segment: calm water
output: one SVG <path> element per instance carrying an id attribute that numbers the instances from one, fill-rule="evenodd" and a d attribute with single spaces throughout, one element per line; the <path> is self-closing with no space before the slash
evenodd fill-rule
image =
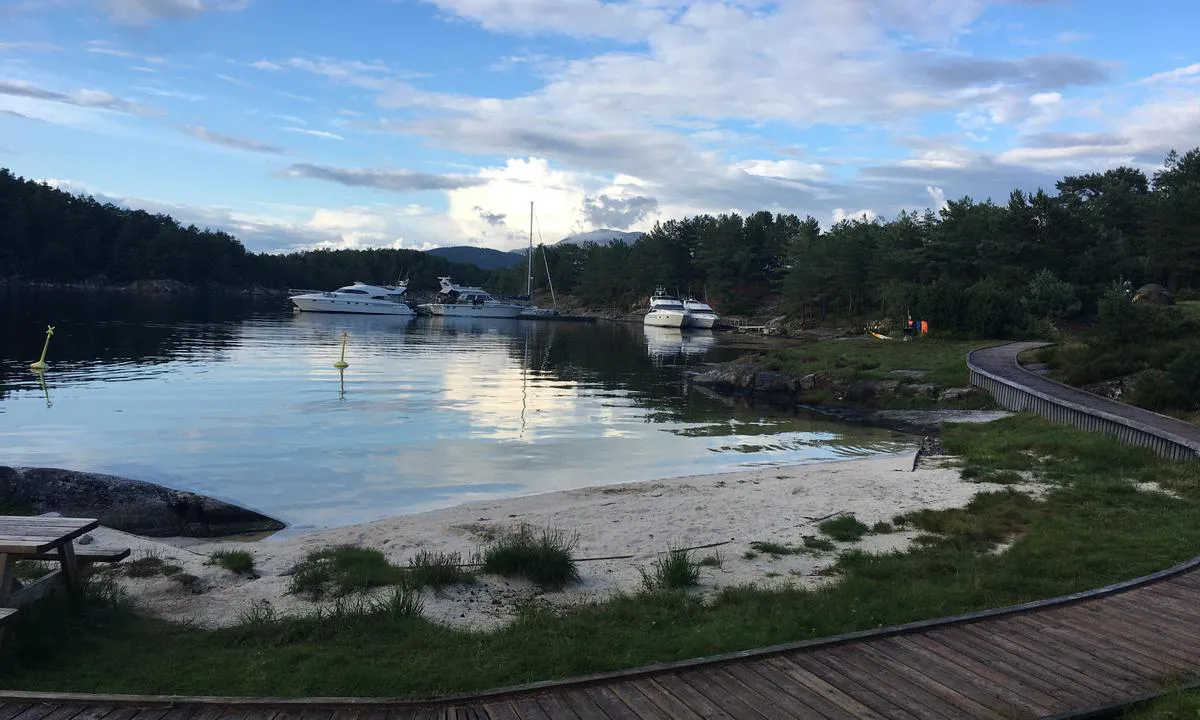
<path id="1" fill-rule="evenodd" d="M 0 293 L 0 464 L 52 466 L 118 474 L 221 497 L 279 517 L 298 530 L 355 523 L 477 500 L 593 485 L 740 469 L 762 464 L 807 462 L 895 451 L 912 443 L 897 433 L 853 427 L 815 417 L 735 410 L 686 388 L 684 370 L 701 362 L 728 359 L 746 352 L 735 335 L 687 333 L 632 325 L 291 314 L 283 301 L 262 302 L 132 298 L 88 295 Z M 40 353 L 46 323 L 56 325 L 44 386 L 26 367 Z M 342 330 L 350 332 L 346 371 L 334 370 Z"/>

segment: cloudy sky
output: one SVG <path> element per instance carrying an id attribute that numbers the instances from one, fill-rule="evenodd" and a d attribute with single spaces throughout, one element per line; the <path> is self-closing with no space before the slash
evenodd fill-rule
<path id="1" fill-rule="evenodd" d="M 1006 198 L 1010 188 L 1050 187 L 1060 175 L 1129 163 L 1153 170 L 1168 149 L 1200 145 L 1200 4 L 1190 0 L 726 0 L 38 0 L 0 0 L 0 164 L 18 174 L 234 232 L 253 250 L 326 247 L 480 245 L 509 249 L 526 242 L 529 201 L 536 202 L 539 236 L 548 242 L 591 228 L 648 229 L 655 220 L 703 212 L 772 210 L 814 215 L 825 226 L 843 217 L 937 207 L 944 197 Z"/>

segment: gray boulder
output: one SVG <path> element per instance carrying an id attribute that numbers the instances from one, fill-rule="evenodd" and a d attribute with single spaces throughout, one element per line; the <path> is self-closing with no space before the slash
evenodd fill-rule
<path id="1" fill-rule="evenodd" d="M 972 386 L 967 387 L 953 388 L 947 389 L 941 392 L 937 399 L 940 402 L 954 402 L 963 400 L 983 394 L 984 392 Z"/>
<path id="2" fill-rule="evenodd" d="M 254 511 L 190 492 L 173 490 L 156 484 L 114 476 L 51 468 L 17 468 L 0 466 L 0 503 L 31 507 L 38 513 L 56 512 L 65 516 L 97 518 L 102 525 L 135 534 L 153 537 L 185 536 L 190 537 L 217 537 L 248 533 L 273 532 L 285 528 L 284 523 Z"/>

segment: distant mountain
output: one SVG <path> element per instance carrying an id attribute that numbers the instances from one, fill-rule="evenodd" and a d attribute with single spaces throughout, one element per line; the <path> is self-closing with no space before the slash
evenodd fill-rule
<path id="1" fill-rule="evenodd" d="M 428 253 L 442 257 L 452 262 L 474 265 L 483 270 L 493 270 L 510 268 L 525 261 L 525 251 L 506 252 L 490 248 L 470 246 L 451 246 L 431 249 Z"/>
<path id="2" fill-rule="evenodd" d="M 560 240 L 558 244 L 568 244 L 581 245 L 587 242 L 594 242 L 601 245 L 606 245 L 615 239 L 619 239 L 627 243 L 631 244 L 645 233 L 639 232 L 630 232 L 607 229 L 600 229 L 572 235 Z"/>

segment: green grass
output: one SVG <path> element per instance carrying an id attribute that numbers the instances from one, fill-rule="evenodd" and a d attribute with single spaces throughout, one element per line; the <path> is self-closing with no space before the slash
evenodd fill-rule
<path id="1" fill-rule="evenodd" d="M 860 540 L 870 529 L 852 514 L 845 514 L 818 523 L 819 530 L 832 539 L 841 542 L 851 542 Z"/>
<path id="2" fill-rule="evenodd" d="M 140 557 L 120 565 L 119 568 L 124 571 L 127 576 L 133 578 L 146 578 L 160 576 L 173 576 L 182 572 L 182 568 L 176 565 L 168 563 L 156 554 L 146 553 Z"/>
<path id="3" fill-rule="evenodd" d="M 314 601 L 330 598 L 338 598 L 383 586 L 403 584 L 405 578 L 404 571 L 390 564 L 379 550 L 345 545 L 310 552 L 292 575 L 289 582 L 289 592 Z"/>
<path id="4" fill-rule="evenodd" d="M 324 623 L 314 617 L 262 619 L 224 630 L 209 631 L 141 616 L 124 607 L 101 604 L 69 618 L 17 626 L 0 651 L 0 688 L 121 693 L 272 695 L 415 695 L 471 690 L 688 658 L 943 616 L 1075 592 L 1162 569 L 1200 553 L 1200 479 L 1195 466 L 1166 462 L 1145 451 L 1024 415 L 983 426 L 947 426 L 942 442 L 972 465 L 1032 472 L 1049 482 L 1041 503 L 1006 493 L 989 493 L 963 510 L 915 515 L 907 521 L 926 532 L 927 541 L 904 553 L 875 555 L 844 551 L 828 572 L 837 581 L 819 589 L 737 587 L 707 599 L 688 593 L 645 593 L 560 612 L 532 603 L 509 625 L 490 633 L 451 630 L 402 611 L 365 616 L 348 613 Z M 1155 480 L 1181 497 L 1133 490 L 1131 481 Z M 989 552 L 998 538 L 1012 542 L 1003 553 Z"/>
<path id="5" fill-rule="evenodd" d="M 724 564 L 724 557 L 718 549 L 712 553 L 705 556 L 698 561 L 698 565 L 702 567 L 711 567 L 719 569 L 723 568 Z"/>
<path id="6" fill-rule="evenodd" d="M 254 568 L 254 560 L 252 554 L 246 551 L 234 550 L 220 550 L 212 553 L 206 564 L 219 566 L 233 573 L 240 574 L 250 574 Z"/>
<path id="7" fill-rule="evenodd" d="M 1173 692 L 1142 707 L 1125 713 L 1122 717 L 1128 720 L 1195 720 L 1200 717 L 1200 691 Z"/>
<path id="8" fill-rule="evenodd" d="M 649 592 L 684 589 L 697 585 L 700 577 L 700 564 L 694 560 L 689 550 L 671 547 L 667 554 L 657 557 L 649 569 L 638 567 L 642 579 L 643 589 Z"/>
<path id="9" fill-rule="evenodd" d="M 767 351 L 766 359 L 773 369 L 799 376 L 817 372 L 825 372 L 844 380 L 873 379 L 890 379 L 889 372 L 897 370 L 920 370 L 926 372 L 926 376 L 917 382 L 926 382 L 942 387 L 961 387 L 969 384 L 965 360 L 967 353 L 974 349 L 999 344 L 994 341 L 958 341 L 924 338 L 907 342 L 897 341 L 888 342 L 870 338 L 825 341 L 790 345 Z"/>
<path id="10" fill-rule="evenodd" d="M 5 501 L 0 501 L 0 516 L 31 516 L 37 514 L 35 508 L 29 504 Z"/>
<path id="11" fill-rule="evenodd" d="M 510 577 L 523 577 L 548 589 L 557 590 L 579 579 L 579 572 L 573 554 L 578 541 L 577 535 L 556 528 L 545 528 L 538 530 L 523 525 L 518 530 L 500 537 L 483 551 L 483 572 Z"/>

